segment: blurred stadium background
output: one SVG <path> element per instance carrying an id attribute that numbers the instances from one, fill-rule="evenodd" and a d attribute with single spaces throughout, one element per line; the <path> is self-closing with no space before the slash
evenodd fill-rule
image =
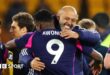
<path id="1" fill-rule="evenodd" d="M 79 19 L 84 18 L 91 18 L 96 14 L 100 12 L 104 12 L 108 14 L 109 16 L 110 14 L 110 0 L 0 0 L 0 18 L 3 23 L 3 29 L 2 40 L 3 42 L 7 42 L 10 38 L 11 40 L 11 35 L 9 33 L 9 28 L 11 21 L 11 17 L 15 14 L 20 11 L 26 11 L 33 15 L 40 9 L 43 8 L 45 8 L 51 11 L 55 14 L 56 14 L 59 9 L 63 6 L 66 5 L 70 5 L 74 6 L 77 10 L 79 15 Z"/>

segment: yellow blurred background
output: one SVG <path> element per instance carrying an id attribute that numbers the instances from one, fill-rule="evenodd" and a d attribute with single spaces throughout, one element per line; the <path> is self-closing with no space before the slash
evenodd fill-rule
<path id="1" fill-rule="evenodd" d="M 57 12 L 62 6 L 67 5 L 71 5 L 75 7 L 77 9 L 79 16 L 80 20 L 82 18 L 92 18 L 96 13 L 103 12 L 108 13 L 106 14 L 110 15 L 110 0 L 0 0 L 0 18 L 3 22 L 4 23 L 2 38 L 3 42 L 7 42 L 10 38 L 11 40 L 10 35 L 8 29 L 6 29 L 7 25 L 4 24 L 9 23 L 7 21 L 8 17 L 6 16 L 8 16 L 12 13 L 8 12 L 14 7 L 11 6 L 15 3 L 16 5 L 17 3 L 19 7 L 20 5 L 20 4 L 24 7 L 26 11 L 33 15 L 38 10 L 42 8 L 45 8 L 53 12 L 54 14 L 57 13 Z M 14 11 L 16 11 L 15 9 Z"/>

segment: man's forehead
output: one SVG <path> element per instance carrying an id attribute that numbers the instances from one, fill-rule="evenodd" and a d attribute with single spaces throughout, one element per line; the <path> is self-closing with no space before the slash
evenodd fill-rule
<path id="1" fill-rule="evenodd" d="M 14 21 L 13 21 L 11 25 L 11 27 L 17 27 L 18 26 L 18 22 Z"/>
<path id="2" fill-rule="evenodd" d="M 65 17 L 69 17 L 74 19 L 78 19 L 78 15 L 77 15 L 72 12 L 65 12 L 61 14 L 61 15 Z"/>

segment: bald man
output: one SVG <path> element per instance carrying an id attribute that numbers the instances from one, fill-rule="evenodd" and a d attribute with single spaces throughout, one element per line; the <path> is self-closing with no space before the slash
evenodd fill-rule
<path id="1" fill-rule="evenodd" d="M 63 7 L 59 10 L 57 14 L 57 18 L 59 21 L 60 26 L 62 29 L 62 25 L 63 26 L 67 27 L 68 25 L 68 29 L 66 28 L 62 30 L 61 35 L 63 37 L 67 39 L 72 38 L 76 38 L 76 39 L 80 37 L 78 36 L 82 37 L 84 36 L 80 36 L 82 35 L 78 32 L 76 31 L 78 31 L 76 21 L 77 23 L 78 17 L 78 16 L 77 12 L 75 8 L 71 6 L 65 6 Z M 75 67 L 75 75 L 82 75 L 83 73 L 83 67 L 82 69 L 83 64 L 83 60 L 81 52 L 77 50 L 76 54 Z M 98 33 L 95 33 L 94 33 L 93 37 L 89 37 L 86 39 L 91 40 L 89 41 L 90 43 L 88 43 L 88 42 L 84 40 L 82 41 L 80 40 L 81 43 L 85 45 L 83 46 L 91 46 L 91 42 L 92 41 L 94 41 L 90 38 L 94 38 L 95 40 L 95 37 L 100 37 L 99 34 Z M 86 49 L 89 50 L 89 47 L 87 47 L 82 50 Z M 86 36 L 90 34 L 85 34 Z M 93 45 L 95 45 L 95 43 L 92 44 Z M 90 56 L 92 54 L 91 52 Z M 98 34 L 98 35 L 96 35 L 96 34 Z M 94 54 L 93 55 L 94 57 Z"/>
<path id="2" fill-rule="evenodd" d="M 78 16 L 77 12 L 75 8 L 70 6 L 65 6 L 59 10 L 57 14 L 57 16 L 59 20 L 60 25 L 63 26 L 63 25 L 67 25 L 71 28 L 75 26 L 76 24 L 77 19 L 78 21 Z"/>

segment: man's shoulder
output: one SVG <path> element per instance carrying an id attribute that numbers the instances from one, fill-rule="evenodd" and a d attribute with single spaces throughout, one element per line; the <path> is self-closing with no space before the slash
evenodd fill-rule
<path id="1" fill-rule="evenodd" d="M 29 36 L 33 34 L 35 32 L 28 32 L 28 33 L 23 36 Z"/>
<path id="2" fill-rule="evenodd" d="M 20 39 L 25 38 L 23 39 L 27 39 L 33 34 L 35 33 L 33 32 L 28 32 L 28 33 L 24 35 L 21 37 L 20 38 Z"/>

